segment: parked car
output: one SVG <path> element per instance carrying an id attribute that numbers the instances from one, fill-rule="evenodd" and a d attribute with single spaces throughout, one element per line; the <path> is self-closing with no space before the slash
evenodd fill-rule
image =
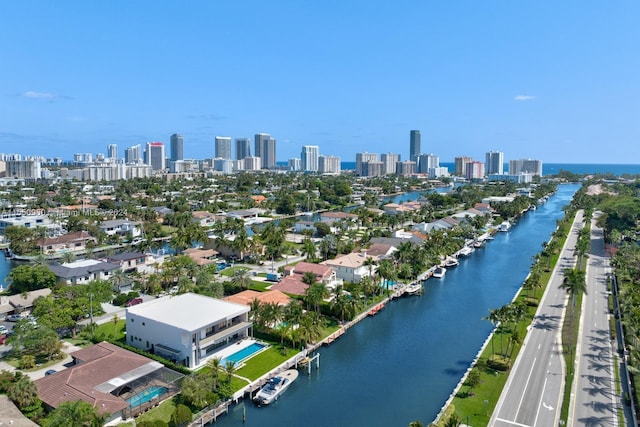
<path id="1" fill-rule="evenodd" d="M 7 329 L 4 325 L 0 325 L 0 335 L 3 335 L 7 333 Z"/>
<path id="2" fill-rule="evenodd" d="M 56 373 L 57 371 L 53 369 L 50 369 L 46 371 L 44 375 L 47 376 L 51 375 Z"/>
<path id="3" fill-rule="evenodd" d="M 23 319 L 24 318 L 22 315 L 18 314 L 12 314 L 7 316 L 6 320 L 12 322 L 18 322 L 18 321 Z"/>
<path id="4" fill-rule="evenodd" d="M 129 300 L 125 305 L 126 307 L 130 307 L 135 305 L 140 304 L 144 301 L 143 300 L 142 298 L 136 298 Z"/>

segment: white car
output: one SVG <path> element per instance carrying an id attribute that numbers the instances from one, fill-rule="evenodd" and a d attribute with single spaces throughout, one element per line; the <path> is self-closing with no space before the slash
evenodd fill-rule
<path id="1" fill-rule="evenodd" d="M 8 330 L 7 329 L 4 325 L 0 325 L 0 335 L 7 333 Z"/>

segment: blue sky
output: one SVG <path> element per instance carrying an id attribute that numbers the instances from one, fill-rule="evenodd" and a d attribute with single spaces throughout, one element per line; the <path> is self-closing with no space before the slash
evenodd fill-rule
<path id="1" fill-rule="evenodd" d="M 159 140 L 168 145 L 170 133 L 183 134 L 185 158 L 214 157 L 214 136 L 249 137 L 264 131 L 277 139 L 277 160 L 299 157 L 301 145 L 319 145 L 321 154 L 341 156 L 343 161 L 354 161 L 356 151 L 397 152 L 408 158 L 410 129 L 422 130 L 422 151 L 438 154 L 443 163 L 463 154 L 483 161 L 487 150 L 504 151 L 505 159 L 536 158 L 548 163 L 640 163 L 640 48 L 640 1 L 405 1 L 391 2 L 350 0 L 300 1 L 71 1 L 2 1 L 0 10 L 0 152 L 72 157 L 73 152 L 106 153 L 106 144 L 118 144 L 120 156 L 128 146 Z"/>

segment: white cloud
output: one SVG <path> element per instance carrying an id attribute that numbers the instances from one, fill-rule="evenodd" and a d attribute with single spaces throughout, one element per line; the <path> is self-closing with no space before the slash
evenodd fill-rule
<path id="1" fill-rule="evenodd" d="M 23 97 L 35 99 L 53 99 L 57 97 L 57 95 L 47 92 L 27 91 L 22 94 Z"/>
<path id="2" fill-rule="evenodd" d="M 514 97 L 515 102 L 516 101 L 527 101 L 536 99 L 536 97 L 535 96 L 527 95 L 518 95 Z"/>

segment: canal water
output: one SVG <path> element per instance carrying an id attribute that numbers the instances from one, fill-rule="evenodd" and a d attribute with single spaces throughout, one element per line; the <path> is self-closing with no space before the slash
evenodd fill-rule
<path id="1" fill-rule="evenodd" d="M 425 281 L 425 294 L 395 300 L 375 316 L 366 319 L 353 327 L 332 345 L 320 349 L 320 370 L 313 369 L 311 377 L 303 372 L 289 390 L 274 404 L 267 407 L 258 407 L 247 401 L 230 408 L 229 414 L 221 416 L 215 425 L 220 427 L 237 426 L 273 427 L 280 426 L 407 426 L 411 421 L 420 420 L 426 426 L 433 420 L 478 352 L 491 330 L 491 324 L 482 318 L 488 315 L 488 310 L 509 303 L 526 277 L 535 255 L 542 250 L 542 244 L 549 239 L 563 213 L 562 207 L 568 204 L 579 185 L 562 185 L 554 196 L 535 211 L 528 212 L 509 232 L 497 234 L 494 239 L 461 261 L 459 266 L 449 270 L 444 278 Z M 243 412 L 247 419 L 243 424 Z M 475 425 L 471 416 L 469 423 Z"/>

